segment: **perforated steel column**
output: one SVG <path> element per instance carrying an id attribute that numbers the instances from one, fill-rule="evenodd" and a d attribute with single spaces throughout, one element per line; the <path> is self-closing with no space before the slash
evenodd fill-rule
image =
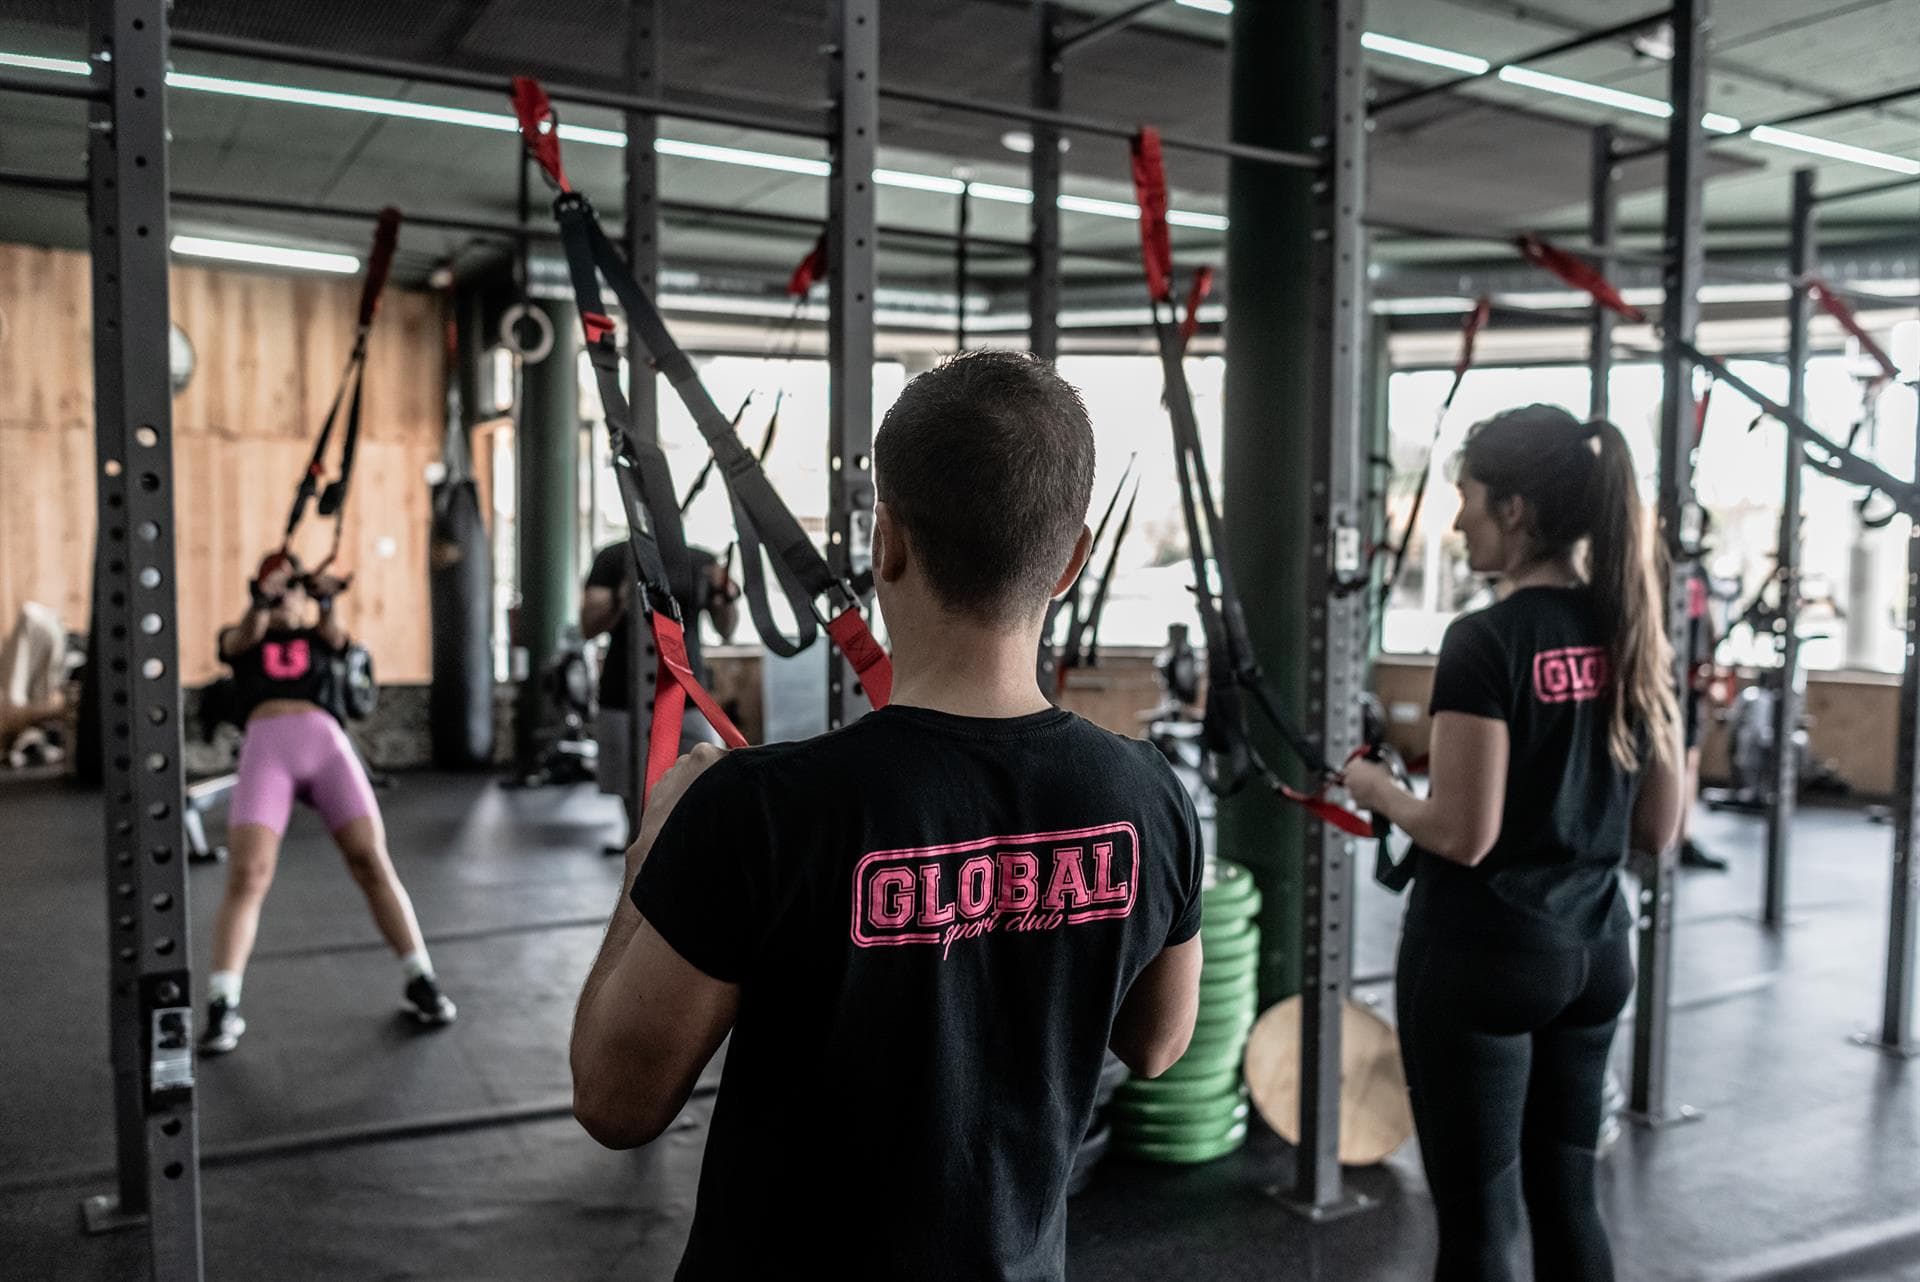
<path id="1" fill-rule="evenodd" d="M 89 643 L 98 672 L 103 735 L 110 1038 L 118 1145 L 118 1192 L 85 1203 L 86 1223 L 96 1231 L 146 1220 L 153 1279 L 199 1279 L 202 1270 L 180 729 L 169 337 L 167 128 L 166 113 L 167 6 L 164 0 L 95 0 L 91 34 L 94 74 L 112 89 L 90 112 L 89 166 L 94 340 L 99 590 Z"/>
<path id="2" fill-rule="evenodd" d="M 874 493 L 872 475 L 875 249 L 876 208 L 872 181 L 878 124 L 878 0 L 833 0 L 830 13 L 830 90 L 834 107 L 829 143 L 832 165 L 829 187 L 829 453 L 830 487 L 826 559 L 836 575 L 851 579 L 871 569 Z M 869 703 L 852 669 L 836 648 L 826 645 L 828 669 L 827 729 L 834 729 L 860 716 Z"/>

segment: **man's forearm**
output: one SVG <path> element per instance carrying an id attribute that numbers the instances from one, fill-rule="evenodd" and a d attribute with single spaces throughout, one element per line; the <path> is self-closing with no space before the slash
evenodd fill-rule
<path id="1" fill-rule="evenodd" d="M 576 1027 L 587 1014 L 598 991 L 629 945 L 642 919 L 631 898 L 632 888 L 657 831 L 657 826 L 643 821 L 634 846 L 629 849 L 620 893 L 603 942 L 583 987 L 576 1014 Z"/>

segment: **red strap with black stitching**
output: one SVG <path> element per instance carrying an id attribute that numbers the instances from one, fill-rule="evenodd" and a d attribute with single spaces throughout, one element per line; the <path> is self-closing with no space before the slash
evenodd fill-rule
<path id="1" fill-rule="evenodd" d="M 1569 285 L 1585 293 L 1600 305 L 1633 322 L 1644 323 L 1648 318 L 1642 310 L 1627 303 L 1616 287 L 1591 263 L 1530 233 L 1517 237 L 1515 243 L 1520 253 L 1530 262 L 1548 271 Z"/>
<path id="2" fill-rule="evenodd" d="M 703 687 L 692 670 L 681 625 L 662 611 L 654 610 L 649 617 L 657 654 L 655 699 L 650 729 L 643 801 L 678 759 L 685 708 L 689 700 L 703 714 L 729 748 L 747 747 L 747 741 L 722 708 Z"/>

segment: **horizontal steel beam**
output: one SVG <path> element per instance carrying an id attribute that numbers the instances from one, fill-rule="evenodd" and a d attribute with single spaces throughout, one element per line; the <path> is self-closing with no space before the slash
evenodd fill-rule
<path id="1" fill-rule="evenodd" d="M 252 58 L 346 72 L 410 80 L 495 94 L 504 101 L 510 89 L 510 78 L 504 75 L 466 71 L 451 67 L 317 49 L 290 44 L 203 32 L 175 31 L 171 43 L 177 49 L 228 56 Z M 732 108 L 683 102 L 543 81 L 543 86 L 554 101 L 741 127 L 794 136 L 825 139 L 825 121 L 806 121 Z M 794 110 L 825 113 L 825 103 L 795 103 Z"/>
<path id="2" fill-rule="evenodd" d="M 59 79 L 50 79 L 31 74 L 23 75 L 8 69 L 0 69 L 0 92 L 5 92 L 83 101 L 105 100 L 106 91 L 88 80 L 70 76 Z"/>
<path id="3" fill-rule="evenodd" d="M 1840 201 L 1883 194 L 1920 185 L 1920 175 L 1852 187 L 1815 195 L 1814 201 L 1817 206 Z"/>
<path id="4" fill-rule="evenodd" d="M 1031 107 L 980 101 L 927 91 L 884 85 L 879 89 L 880 97 L 943 109 L 1050 126 L 1058 129 L 1129 140 L 1137 133 L 1137 126 L 1123 125 L 1087 117 L 1038 110 Z M 1162 134 L 1161 143 L 1166 148 L 1301 169 L 1320 169 L 1321 159 L 1311 154 L 1232 143 L 1201 140 Z"/>
<path id="5" fill-rule="evenodd" d="M 1055 45 L 1056 52 L 1063 54 L 1132 23 L 1135 19 L 1152 10 L 1163 6 L 1168 0 L 1143 0 L 1127 8 L 1092 22 L 1076 31 L 1062 36 Z"/>

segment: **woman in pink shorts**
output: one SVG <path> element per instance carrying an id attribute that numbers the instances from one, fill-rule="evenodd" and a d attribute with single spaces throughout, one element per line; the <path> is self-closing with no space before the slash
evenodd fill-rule
<path id="1" fill-rule="evenodd" d="M 333 596 L 344 586 L 338 579 L 309 577 L 289 553 L 268 555 L 251 586 L 252 602 L 243 618 L 219 634 L 219 656 L 231 667 L 244 714 L 245 734 L 230 806 L 228 843 L 231 853 L 226 890 L 216 915 L 208 1019 L 200 1044 L 203 1054 L 231 1052 L 246 1026 L 239 1012 L 243 970 L 254 945 L 262 905 L 274 875 L 281 841 L 296 799 L 318 811 L 366 898 L 380 932 L 402 962 L 405 1008 L 424 1024 L 443 1025 L 453 1021 L 455 1008 L 438 986 L 412 907 L 389 856 L 382 819 L 367 776 L 344 731 L 341 659 L 349 638 L 330 612 Z"/>

